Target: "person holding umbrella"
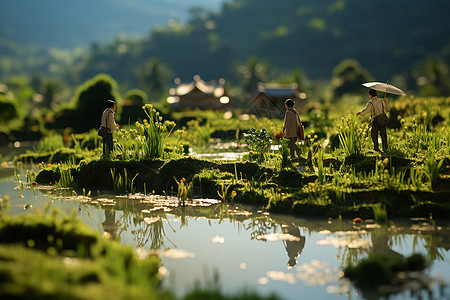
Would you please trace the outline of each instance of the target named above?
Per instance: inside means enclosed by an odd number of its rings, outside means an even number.
[[[378,141],[378,135],[380,132],[382,143],[383,152],[387,151],[387,129],[388,119],[385,113],[390,111],[390,106],[386,99],[386,97],[382,100],[377,97],[377,91],[371,88],[369,90],[369,95],[371,99],[367,104],[364,109],[356,113],[356,116],[364,115],[370,112],[371,116],[370,120],[372,129],[371,130],[371,136],[374,146],[374,151],[380,151]]]

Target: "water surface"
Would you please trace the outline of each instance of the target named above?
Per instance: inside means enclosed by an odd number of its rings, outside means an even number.
[[[26,183],[26,173],[22,172],[19,177],[12,168],[2,168],[0,172],[0,195],[10,195],[9,215],[32,213],[37,209],[44,211],[47,203],[69,213],[76,212],[86,223],[107,237],[120,239],[121,243],[134,246],[141,255],[156,254],[161,257],[167,276],[162,285],[178,295],[183,295],[198,283],[202,286],[219,286],[225,293],[234,294],[245,289],[254,290],[263,295],[274,293],[285,299],[367,299],[369,295],[361,292],[342,276],[342,268],[363,258],[374,249],[397,255],[410,255],[416,252],[424,254],[432,263],[426,274],[435,280],[449,283],[450,267],[450,228],[448,223],[426,219],[401,220],[380,225],[370,219],[355,225],[351,220],[299,218],[267,213],[256,207],[233,204],[223,204],[214,199],[198,199],[184,207],[179,206],[176,197],[137,194],[119,197],[107,191],[86,191],[31,185]],[[389,299],[417,299],[408,292],[402,292]],[[432,287],[434,298],[439,299],[438,283]]]

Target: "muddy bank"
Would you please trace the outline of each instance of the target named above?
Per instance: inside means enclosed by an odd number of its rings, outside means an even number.
[[[352,217],[376,218],[375,209],[389,217],[423,217],[448,218],[450,211],[450,181],[448,177],[442,177],[437,187],[433,190],[421,190],[413,188],[386,187],[377,185],[368,185],[337,186],[330,180],[322,184],[318,184],[318,176],[310,173],[301,173],[294,169],[282,169],[262,167],[258,163],[246,162],[216,162],[188,157],[170,160],[142,160],[138,161],[102,160],[83,161],[70,170],[76,187],[91,190],[101,189],[116,190],[118,176],[126,183],[122,193],[134,193],[134,192],[163,194],[176,196],[178,192],[178,183],[183,177],[190,186],[189,197],[207,197],[257,205],[271,211],[308,216],[331,217]],[[61,170],[55,167],[41,169],[36,178],[37,184],[53,184],[61,179]]]

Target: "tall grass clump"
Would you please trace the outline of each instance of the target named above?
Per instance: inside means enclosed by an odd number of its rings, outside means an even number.
[[[62,135],[56,134],[50,134],[50,135],[43,137],[39,142],[38,146],[34,146],[34,151],[40,153],[47,152],[51,152],[64,147],[64,143]]]
[[[444,160],[437,162],[433,153],[431,152],[432,151],[428,152],[428,157],[427,162],[425,167],[426,171],[426,174],[429,180],[430,186],[431,188],[435,188],[436,186],[439,181],[440,177],[439,173],[441,168],[444,161]]]
[[[372,208],[375,220],[378,222],[386,222],[388,218],[387,217],[387,212],[385,204],[381,203],[377,203],[372,205]]]
[[[178,197],[179,202],[180,206],[185,206],[185,201],[191,198],[191,194],[192,182],[188,183],[186,183],[186,179],[184,178],[183,178],[179,181],[174,178],[178,185],[177,197]]]
[[[208,146],[210,142],[213,130],[211,127],[211,121],[207,120],[205,124],[203,126],[199,123],[203,120],[199,118],[200,119],[194,119],[187,122],[187,136],[189,140],[193,142],[193,144],[197,146],[202,148]]]
[[[256,154],[256,162],[260,163],[264,162],[270,148],[271,142],[270,133],[264,129],[258,130],[253,128],[244,134],[246,142],[250,150]]]
[[[116,193],[122,194],[129,193],[133,193],[135,192],[134,181],[137,176],[140,173],[138,173],[130,180],[129,181],[128,176],[126,168],[124,168],[123,176],[119,171],[116,175],[115,169],[110,168],[113,184],[115,194]]]
[[[346,118],[342,118],[340,124],[338,124],[338,132],[340,144],[340,147],[344,152],[347,156],[353,155],[356,157],[360,157],[363,149],[368,138],[368,125],[367,123],[359,125],[356,121],[356,116],[350,115]]]
[[[142,107],[148,118],[143,120],[143,123],[135,122],[139,133],[144,135],[145,138],[142,144],[142,150],[144,158],[160,158],[164,156],[164,147],[166,139],[170,134],[176,125],[173,121],[167,121],[163,122],[162,116],[155,110],[151,104],[147,104]]]
[[[318,167],[318,180],[320,185],[323,185],[324,183],[324,174],[325,176],[323,161],[323,149],[321,146],[318,151],[318,157],[317,161]]]
[[[59,164],[57,168],[60,174],[60,180],[55,184],[59,187],[63,188],[72,187],[76,187],[76,184],[74,178],[72,174],[72,165],[68,163],[69,164]]]

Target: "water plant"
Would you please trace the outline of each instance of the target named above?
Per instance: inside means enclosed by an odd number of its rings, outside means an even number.
[[[347,118],[342,118],[340,124],[338,124],[338,130],[340,145],[340,147],[344,152],[347,156],[353,155],[356,157],[360,157],[360,155],[368,137],[367,130],[368,132],[368,124],[358,124],[355,117],[352,115],[348,115]]]
[[[128,173],[125,167],[122,175],[119,171],[116,175],[115,169],[111,168],[110,170],[111,174],[115,193],[123,194],[128,193],[135,193],[134,181],[136,177],[137,177],[139,173],[138,173],[130,180],[128,180]]]
[[[181,206],[185,206],[187,200],[193,197],[191,195],[192,182],[186,183],[186,179],[184,178],[182,178],[179,182],[175,177],[174,179],[178,185],[177,196],[179,201],[179,205]]]
[[[429,152],[428,153],[428,157],[426,165],[426,174],[429,179],[430,186],[431,188],[435,188],[435,187],[439,181],[440,177],[439,173],[443,163],[443,160],[437,162],[433,153],[431,151]]]
[[[318,151],[318,157],[317,161],[318,167],[318,180],[320,185],[323,185],[324,183],[324,173],[323,156],[323,149],[321,146]]]
[[[51,152],[64,147],[64,141],[62,135],[54,133],[44,137],[40,140],[38,145],[33,148],[34,151],[40,153],[47,152]]]
[[[256,153],[256,160],[259,164],[264,161],[269,150],[271,144],[270,133],[264,129],[258,130],[253,128],[244,134],[246,142],[250,150]]]
[[[289,140],[284,138],[282,139],[280,139],[280,143],[279,152],[281,155],[281,169],[285,168],[292,167],[292,162],[290,159],[290,153],[289,144],[288,146]]]
[[[58,182],[56,184],[57,186],[63,188],[72,187],[76,187],[76,183],[72,174],[72,165],[70,164],[66,164],[62,163],[64,164],[59,164],[57,167],[60,174],[60,178]]]
[[[139,146],[145,158],[160,158],[164,157],[164,147],[166,139],[172,132],[176,125],[173,121],[163,121],[163,119],[159,112],[150,104],[147,104],[141,107],[149,119],[143,119],[143,123],[135,122],[139,133],[144,135],[145,138]]]
[[[373,204],[372,207],[373,213],[376,221],[379,222],[383,222],[387,221],[387,214],[386,205],[380,202],[379,203]]]
[[[221,198],[222,202],[226,202],[226,200],[228,196],[228,189],[230,188],[231,184],[225,184],[225,183],[223,180],[221,183],[221,191],[217,191],[218,196]]]
[[[198,119],[193,119],[187,122],[187,131],[188,139],[193,142],[196,146],[202,148],[206,147],[210,143],[212,130],[211,125],[210,119],[206,120],[206,121],[204,125],[200,125],[200,122],[204,121],[200,118],[196,118]]]

